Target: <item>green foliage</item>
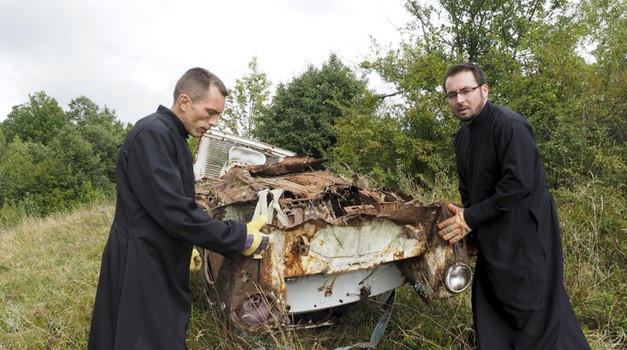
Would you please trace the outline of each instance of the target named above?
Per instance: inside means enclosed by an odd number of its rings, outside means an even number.
[[[2,161],[4,155],[7,142],[6,138],[2,129],[2,127],[0,127],[0,161]]]
[[[200,139],[200,138],[191,137],[187,139],[187,144],[191,154],[194,155],[195,155]]]
[[[2,205],[17,201],[28,193],[34,184],[33,174],[35,171],[35,165],[29,150],[29,146],[17,136],[8,146],[4,154],[0,167],[0,174],[2,174],[0,185],[0,190],[2,190],[2,195],[0,199]]]
[[[389,122],[388,129],[398,129],[397,134],[385,142],[395,142],[394,150],[387,161],[401,162],[398,167],[391,168],[396,175],[398,183],[406,174],[422,186],[434,181],[437,173],[454,171],[454,155],[452,151],[452,139],[458,124],[456,119],[445,117],[449,112],[441,90],[442,78],[448,65],[442,49],[433,46],[433,41],[416,41],[415,45],[407,44],[396,50],[391,50],[385,55],[362,65],[373,70],[385,80],[395,86],[398,91],[393,95],[396,100],[383,119]],[[350,149],[350,138],[345,138],[345,149]],[[385,183],[392,186],[395,182],[390,179]],[[383,100],[391,96],[380,96]],[[387,158],[384,150],[380,150],[383,154]]]
[[[81,203],[112,195],[115,189],[115,163],[119,146],[128,129],[115,119],[115,113],[107,108],[101,109],[84,96],[73,100],[67,113],[62,111],[55,100],[41,92],[29,97],[30,102],[13,108],[13,112],[9,116],[0,126],[0,143],[8,143],[0,152],[0,205],[7,216],[16,217],[13,213],[25,213],[29,216],[48,215],[56,211],[70,209]]]
[[[395,180],[386,175],[387,183],[394,184],[408,174],[421,186],[431,184],[438,174],[454,172],[455,166],[452,151],[452,137],[458,126],[442,96],[442,78],[449,64],[473,60],[483,67],[490,89],[490,100],[517,111],[531,122],[548,174],[549,185],[553,188],[564,186],[572,187],[592,174],[624,191],[627,175],[626,166],[627,142],[625,138],[627,102],[624,98],[624,88],[627,83],[627,39],[627,5],[619,0],[571,2],[560,0],[546,2],[502,0],[489,2],[479,2],[468,0],[444,0],[436,2],[407,1],[406,8],[416,19],[406,27],[407,37],[398,48],[377,49],[375,58],[362,63],[362,67],[377,74],[397,90],[381,98],[394,97],[392,112],[370,116],[364,127],[356,126],[359,132],[374,135],[370,142],[390,149],[365,157],[362,149],[350,150],[352,140],[358,140],[357,145],[371,149],[346,129],[334,155],[351,166],[350,158],[354,158],[360,171],[377,173],[380,164]],[[399,129],[396,135],[383,140],[374,130],[363,130],[369,127],[381,127],[382,121],[371,122],[375,117],[385,121],[384,130]],[[355,127],[347,121],[341,125]],[[403,153],[395,152],[402,147]],[[361,121],[364,115],[355,118]]]
[[[221,117],[221,124],[225,126],[225,131],[248,138],[252,137],[255,121],[262,114],[269,104],[270,94],[269,90],[271,83],[264,72],[259,71],[256,55],[251,60],[248,65],[250,73],[242,78],[236,80],[235,86],[230,92],[227,98],[225,110]]]
[[[29,96],[29,102],[14,107],[2,124],[2,128],[6,138],[10,141],[19,136],[23,141],[37,142],[45,145],[53,139],[58,131],[69,123],[63,111],[54,98],[49,97],[43,92],[38,92]]]
[[[83,139],[89,143],[92,149],[93,154],[97,158],[108,185],[102,184],[105,189],[115,182],[115,173],[117,156],[120,146],[131,127],[130,125],[124,126],[116,117],[115,112],[106,107],[102,109],[90,100],[84,96],[71,101],[69,105],[68,118],[75,123],[76,129]]]
[[[60,161],[60,163],[66,164],[71,166],[74,177],[80,178],[80,181],[89,181],[100,184],[107,181],[104,175],[104,165],[101,161],[99,156],[94,153],[92,144],[83,138],[82,134],[75,127],[68,127],[63,129],[55,139],[50,144],[50,150],[53,156]]]
[[[437,143],[414,137],[412,132],[417,129],[399,128],[397,119],[389,114],[379,116],[372,114],[361,114],[355,112],[348,117],[338,120],[335,126],[337,137],[337,142],[332,154],[333,163],[330,165],[337,170],[341,169],[343,164],[348,165],[352,171],[365,175],[374,180],[384,187],[401,188],[407,176],[411,181],[415,181],[422,185],[427,180],[423,175],[430,172],[434,173],[436,168],[445,160],[435,157],[433,147],[437,147]]]
[[[607,179],[615,178],[615,184],[621,184],[620,188],[624,191],[627,180],[627,121],[627,99],[625,99],[625,88],[627,84],[627,20],[627,3],[619,0],[600,1],[596,0],[581,1],[581,11],[586,30],[583,42],[594,47],[592,52],[595,62],[590,65],[593,71],[593,79],[588,84],[589,88],[585,96],[585,101],[582,107],[582,117],[591,120],[588,124],[591,144],[595,145],[594,173]]]
[[[23,221],[27,216],[26,210],[22,206],[11,203],[3,203],[0,207],[0,228],[10,228],[15,226]]]
[[[591,154],[587,138],[589,120],[573,117],[581,112],[586,93],[586,82],[591,80],[590,72],[583,59],[576,54],[577,39],[581,28],[573,18],[562,17],[554,23],[538,23],[533,34],[524,41],[530,54],[518,71],[512,72],[506,91],[500,89],[495,98],[526,117],[534,127],[536,139],[547,169],[551,185],[555,187],[563,185],[573,179],[585,174],[585,168],[589,161]]]
[[[42,205],[42,214],[48,214],[54,211],[72,208],[78,204],[89,202],[96,198],[102,197],[105,193],[113,190],[113,185],[106,177],[104,173],[104,164],[97,155],[93,152],[92,145],[84,139],[75,127],[67,127],[61,131],[55,139],[49,144],[49,156],[38,164],[35,172],[34,191],[36,201]]]
[[[366,94],[365,82],[357,78],[354,73],[339,60],[336,55],[331,54],[327,62],[319,69],[310,65],[306,71],[286,85],[280,83],[269,109],[262,114],[257,121],[257,126],[253,134],[263,141],[288,149],[302,155],[308,155],[318,158],[326,156],[335,144],[337,136],[333,126],[343,115],[343,109],[355,106]]]
[[[403,138],[395,121],[386,116],[382,118],[372,115],[358,114],[348,118],[341,119],[337,124],[337,145],[333,150],[333,159],[340,164],[349,164],[352,170],[387,185],[394,181],[398,178],[394,173],[397,169],[397,163],[407,159],[404,154],[412,140]]]

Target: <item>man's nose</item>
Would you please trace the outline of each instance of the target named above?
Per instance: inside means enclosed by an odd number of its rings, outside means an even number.
[[[216,127],[218,126],[219,116],[216,114],[209,116],[209,125],[212,127]]]

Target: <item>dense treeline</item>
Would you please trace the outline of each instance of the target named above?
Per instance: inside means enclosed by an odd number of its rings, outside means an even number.
[[[42,92],[37,92],[30,96],[28,102],[14,107],[7,117],[0,125],[0,225],[9,225],[18,222],[25,216],[45,216],[53,212],[70,209],[81,203],[113,196],[115,188],[115,162],[118,148],[129,128],[116,119],[115,111],[105,108],[101,108],[86,97],[79,97],[70,102],[68,111],[63,111],[56,100]]]

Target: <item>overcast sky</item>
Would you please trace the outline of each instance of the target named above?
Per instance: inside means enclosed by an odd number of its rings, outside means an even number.
[[[258,57],[259,69],[267,74],[274,87],[280,82],[287,82],[304,71],[309,63],[319,67],[333,51],[350,67],[372,53],[370,35],[381,44],[395,44],[401,39],[397,29],[406,25],[411,17],[404,8],[404,0],[88,0],[20,0],[3,2],[0,8],[0,120],[4,120],[14,106],[28,102],[28,95],[41,91],[56,99],[65,111],[71,99],[84,95],[100,106],[116,110],[119,120],[132,123],[155,110],[159,104],[171,105],[174,82],[189,68],[199,66],[209,69],[221,77],[229,87],[249,72],[247,64],[254,55]]]

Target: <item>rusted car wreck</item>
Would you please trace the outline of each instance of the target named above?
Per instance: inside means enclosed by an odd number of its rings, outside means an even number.
[[[468,265],[468,252],[465,241],[452,246],[438,238],[436,223],[451,214],[442,204],[425,205],[402,193],[373,188],[357,175],[348,180],[324,169],[322,160],[292,157],[290,152],[261,143],[218,132],[211,131],[201,139],[195,161],[197,202],[215,218],[249,221],[255,215],[261,214],[267,217],[273,241],[261,260],[246,257],[230,260],[206,250],[202,251],[204,280],[215,290],[212,302],[220,307],[231,324],[246,331],[252,332],[280,325],[294,327],[328,323],[333,309],[364,299],[386,296],[404,283],[411,283],[424,301],[453,296],[468,288],[472,273]]]

